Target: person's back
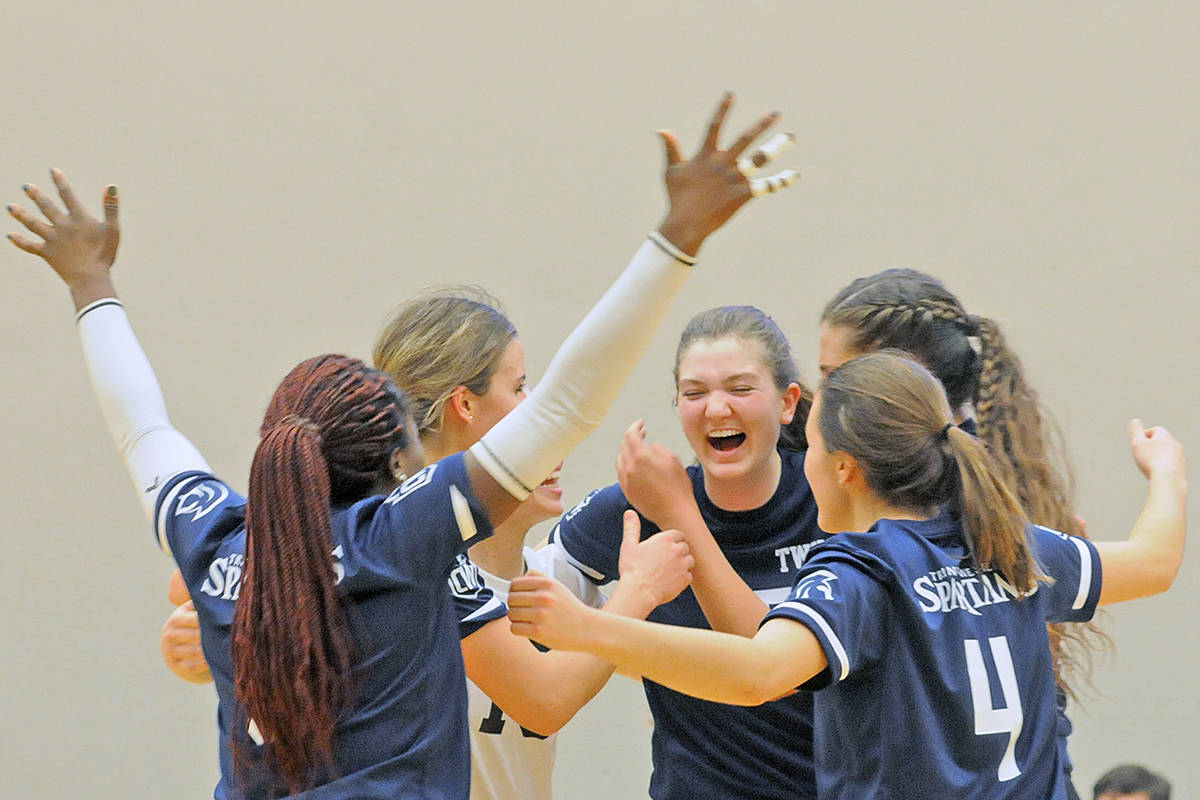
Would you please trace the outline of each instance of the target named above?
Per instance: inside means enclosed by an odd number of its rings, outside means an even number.
[[[394,796],[464,796],[468,786],[465,684],[462,660],[457,642],[458,620],[444,581],[455,550],[491,532],[487,517],[471,494],[460,455],[424,469],[387,497],[375,496],[331,511],[332,568],[353,640],[352,699],[333,736],[332,767],[312,772],[312,797],[341,797],[365,791],[387,791]],[[216,792],[217,797],[258,796],[274,786],[270,768],[262,769],[253,728],[239,726],[231,647],[235,604],[239,595],[245,555],[245,499],[211,475],[184,475],[167,485],[160,513],[160,531],[177,558],[200,617],[206,653],[220,701],[218,712],[222,775],[236,775],[230,743],[235,741],[250,758],[236,791],[224,779]],[[471,507],[470,516],[456,519],[454,493]],[[458,527],[458,537],[427,537],[420,532]],[[491,615],[503,615],[503,608],[497,603]]]
[[[1099,575],[1092,570],[1092,552],[1072,546],[1061,533],[1030,527],[1029,539],[1040,564],[1054,579],[1023,598],[998,572],[972,567],[960,521],[946,513],[928,520],[881,520],[868,532],[835,535],[814,549],[791,600],[776,607],[771,615],[800,619],[818,615],[832,648],[842,659],[804,687],[815,691],[817,773],[821,798],[944,796],[968,798],[1066,797],[1065,783],[1055,743],[1056,727],[1055,692],[1044,620],[1091,613],[1099,596]]]

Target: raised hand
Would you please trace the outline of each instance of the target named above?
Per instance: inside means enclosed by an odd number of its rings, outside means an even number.
[[[7,236],[17,248],[44,259],[70,288],[78,309],[95,299],[114,295],[109,277],[109,271],[115,259],[120,237],[118,218],[119,199],[116,186],[107,186],[103,196],[104,220],[98,220],[90,215],[78,200],[71,186],[61,171],[52,168],[51,173],[65,212],[35,184],[25,184],[22,189],[43,214],[43,218],[14,203],[7,206],[8,212],[31,233],[44,240],[40,242],[15,234]]]
[[[616,463],[618,481],[628,500],[641,514],[662,527],[672,527],[680,509],[696,505],[691,481],[678,457],[663,445],[647,443],[643,420],[638,420],[629,427],[624,435]]]
[[[620,581],[614,596],[619,592],[637,597],[639,602],[645,603],[644,611],[647,615],[656,607],[673,599],[690,584],[695,562],[683,534],[677,530],[663,530],[644,540],[640,539],[641,527],[637,511],[625,510],[623,518],[623,539],[619,556]]]
[[[1147,478],[1161,472],[1168,471],[1184,477],[1186,473],[1186,462],[1183,447],[1166,428],[1157,426],[1146,429],[1141,419],[1133,419],[1129,424],[1132,454],[1136,464]]]
[[[589,614],[602,613],[585,605],[560,583],[547,575],[532,570],[525,575],[515,578],[510,587],[508,616],[513,634],[526,637],[552,649],[578,650],[584,640]]]
[[[665,179],[671,206],[659,232],[685,253],[694,256],[705,238],[720,227],[753,196],[776,191],[796,182],[799,176],[794,170],[786,170],[768,178],[748,179],[749,172],[763,165],[786,146],[776,137],[739,164],[740,158],[750,145],[778,119],[778,112],[770,112],[745,131],[727,151],[719,148],[721,127],[733,101],[733,95],[726,92],[710,122],[699,151],[690,159],[684,160],[677,135],[664,129],[657,132],[663,140],[667,162]],[[785,133],[785,139],[789,142],[795,137]]]

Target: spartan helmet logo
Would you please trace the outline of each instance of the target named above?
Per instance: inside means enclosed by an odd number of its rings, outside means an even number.
[[[223,485],[206,482],[198,484],[179,497],[176,505],[175,516],[192,515],[192,521],[196,521],[202,518],[219,505],[229,496],[228,489]]]
[[[807,599],[816,596],[829,600],[833,600],[833,591],[832,582],[837,580],[837,575],[827,570],[819,570],[803,577],[797,585],[794,596],[798,599]]]

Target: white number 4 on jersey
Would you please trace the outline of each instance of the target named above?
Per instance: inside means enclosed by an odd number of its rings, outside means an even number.
[[[1003,695],[1004,706],[998,708],[994,707],[989,678],[978,639],[965,639],[964,644],[975,717],[975,731],[977,735],[1009,733],[1009,742],[998,768],[998,780],[1003,781],[1012,780],[1021,774],[1015,759],[1015,746],[1023,725],[1023,715],[1014,667],[1006,637],[1001,636],[988,639]]]

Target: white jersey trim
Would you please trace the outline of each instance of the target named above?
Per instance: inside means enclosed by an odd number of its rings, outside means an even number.
[[[462,618],[461,622],[469,622],[488,614],[498,608],[506,608],[505,604],[494,596],[487,603],[466,616]]]
[[[1091,551],[1085,543],[1076,537],[1070,538],[1080,552],[1080,582],[1078,592],[1072,610],[1083,609],[1092,588],[1093,574]]]
[[[839,662],[839,674],[838,681],[843,680],[848,676],[849,670],[848,656],[844,647],[826,620],[816,611],[810,607],[801,603],[788,601],[780,604],[778,607],[791,609],[799,612],[813,620],[825,635],[834,651],[835,656]]]
[[[773,607],[785,601],[791,593],[793,587],[789,586],[778,587],[753,590],[757,597],[769,606]]]
[[[553,547],[555,553],[561,556],[561,559],[590,578],[598,582],[606,582],[607,578],[604,574],[590,567],[572,556],[566,548],[557,538],[554,538],[538,551],[543,552]],[[556,525],[555,533],[558,533]]]
[[[455,485],[451,484],[449,490],[452,508],[463,541],[469,541],[477,535],[478,531],[467,499]]]
[[[156,534],[160,547],[168,557],[173,557],[173,553],[166,533],[167,527],[166,521],[168,516],[168,510],[180,494],[182,490],[199,480],[210,479],[209,475],[196,475],[180,481],[161,499],[158,516],[155,524]],[[162,483],[168,483],[170,478]]]

